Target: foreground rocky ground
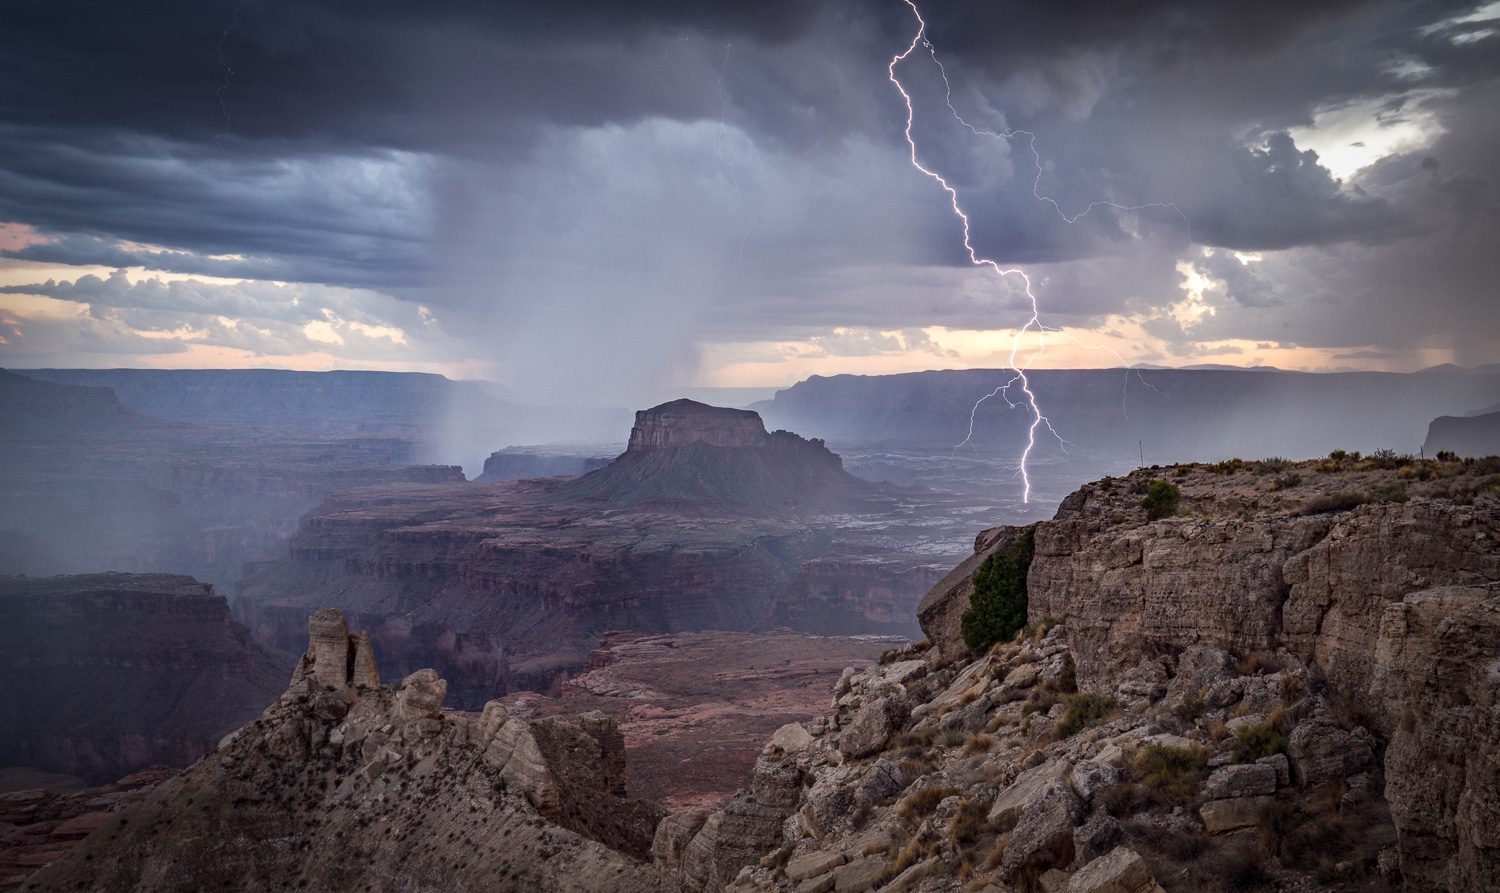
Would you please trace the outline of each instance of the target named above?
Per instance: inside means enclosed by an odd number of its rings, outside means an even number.
[[[650,805],[622,797],[623,743],[613,720],[599,713],[531,721],[514,718],[496,701],[481,714],[443,713],[446,683],[430,670],[418,671],[396,686],[381,686],[369,635],[350,636],[341,614],[326,610],[311,618],[309,646],[286,693],[257,720],[241,728],[197,765],[161,783],[142,800],[103,819],[89,836],[27,881],[22,889],[169,890],[310,888],[404,890],[439,889],[654,890],[666,884],[644,861],[658,813]]]

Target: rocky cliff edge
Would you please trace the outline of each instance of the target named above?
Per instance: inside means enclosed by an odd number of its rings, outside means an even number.
[[[879,667],[843,674],[828,715],[782,728],[760,756],[752,783],[721,811],[674,813],[659,825],[653,850],[660,865],[691,889],[825,893],[1045,890],[1049,893],[1147,893],[1158,890],[1365,890],[1474,891],[1500,889],[1500,498],[1497,460],[1439,462],[1336,454],[1317,463],[1239,462],[1157,468],[1086,486],[1066,500],[1055,518],[1030,529],[1035,546],[1027,579],[1030,625],[1014,640],[971,654],[959,634],[974,572],[987,556],[1016,544],[1022,528],[996,528],[977,537],[975,555],[935,588],[920,608],[930,640],[887,655]],[[1174,503],[1148,518],[1141,501],[1157,480],[1178,488]]]

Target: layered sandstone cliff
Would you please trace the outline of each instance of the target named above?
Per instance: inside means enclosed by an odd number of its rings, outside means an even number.
[[[649,806],[617,796],[623,764],[620,737],[612,721],[598,714],[531,722],[510,716],[498,702],[473,715],[443,711],[446,683],[429,669],[412,674],[398,686],[378,686],[368,637],[352,636],[337,612],[320,612],[310,623],[310,643],[285,693],[260,717],[237,731],[191,769],[161,784],[144,799],[106,817],[87,838],[27,881],[23,889],[125,891],[305,889],[647,891],[675,888],[638,859],[646,853],[657,816]]]
[[[291,657],[255,644],[245,628],[233,622],[225,599],[190,577],[167,575],[94,574],[43,578],[0,578],[0,673],[5,680],[5,696],[0,701],[0,765],[25,765],[81,776],[96,782],[109,781],[155,762],[183,766],[203,755],[225,733],[258,714],[282,689]]]

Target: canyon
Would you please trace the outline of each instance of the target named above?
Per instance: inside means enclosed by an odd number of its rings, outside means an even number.
[[[640,701],[618,715],[537,706],[534,694],[465,711],[442,708],[450,687],[429,669],[384,686],[377,637],[352,633],[338,612],[317,611],[290,691],[193,768],[101,819],[97,829],[26,882],[26,889],[119,889],[204,883],[236,889],[282,883],[340,887],[386,877],[406,886],[648,890],[957,891],[1347,890],[1480,891],[1500,883],[1496,654],[1500,652],[1500,461],[1341,455],[1300,463],[1272,460],[1157,466],[1081,487],[1046,522],[981,531],[971,557],[931,588],[917,610],[926,638],[844,668],[821,715],[789,721],[767,736],[744,786],[727,800],[680,796],[669,811],[625,797],[628,758],[676,759],[625,741],[652,737],[652,722],[682,723],[692,708],[673,699],[701,658],[674,654],[679,636],[610,635],[561,701]],[[991,643],[966,641],[963,614],[975,604],[975,569],[1024,556],[1025,628]],[[731,649],[735,640],[682,635],[684,650]],[[204,843],[231,857],[203,858]]]
[[[911,608],[949,562],[943,553],[893,543],[888,509],[906,495],[898,488],[872,484],[844,472],[839,458],[820,443],[786,432],[766,432],[755,413],[677,401],[638,413],[626,452],[604,467],[579,477],[483,484],[381,486],[337,492],[304,519],[284,559],[250,564],[237,593],[235,613],[267,647],[293,650],[309,612],[335,606],[372,635],[385,660],[400,673],[431,665],[448,679],[455,704],[474,708],[510,689],[542,690],[583,669],[601,634],[618,628],[656,634],[686,630],[766,630],[781,626],[805,632],[903,634],[914,631]]]

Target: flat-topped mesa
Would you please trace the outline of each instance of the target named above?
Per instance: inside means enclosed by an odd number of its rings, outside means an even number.
[[[752,411],[711,406],[685,398],[637,411],[628,446],[628,452],[683,446],[698,443],[722,447],[752,447],[764,445],[771,439],[758,413]]]
[[[788,431],[767,432],[756,412],[710,406],[682,398],[637,413],[627,451],[605,467],[565,483],[551,492],[558,501],[579,499],[602,503],[614,508],[646,508],[696,514],[790,515],[811,512],[852,509],[872,495],[872,485],[844,472],[841,459],[817,439],[806,439]]]

